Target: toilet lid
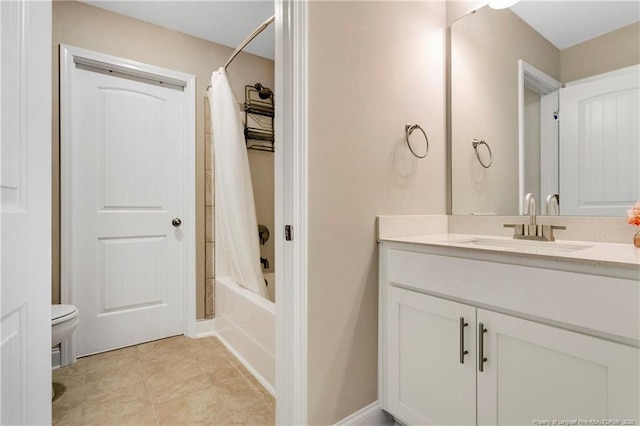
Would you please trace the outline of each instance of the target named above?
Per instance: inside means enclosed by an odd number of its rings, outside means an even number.
[[[51,305],[51,311],[52,325],[65,321],[74,317],[78,315],[77,309],[74,305],[60,304]]]

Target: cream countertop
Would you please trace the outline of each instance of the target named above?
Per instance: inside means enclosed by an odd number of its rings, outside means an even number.
[[[640,281],[640,249],[630,244],[591,242],[580,241],[558,240],[551,242],[544,242],[525,240],[514,240],[508,237],[466,234],[442,233],[438,234],[385,237],[377,239],[381,242],[414,244],[424,246],[461,249],[469,253],[492,253],[502,255],[524,257],[575,263],[588,264],[592,266],[611,266],[639,272],[637,277]],[[514,246],[500,246],[502,241],[506,245],[514,242]],[[481,242],[470,244],[469,242],[476,239]],[[482,244],[482,240],[487,241],[491,244]],[[558,250],[552,249],[555,244]],[[524,241],[521,245],[517,243]]]

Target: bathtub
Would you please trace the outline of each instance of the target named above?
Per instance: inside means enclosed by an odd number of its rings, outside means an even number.
[[[218,336],[223,343],[270,393],[275,396],[275,304],[271,301],[264,298],[240,286],[227,277],[215,278],[215,328]],[[269,292],[275,293],[275,275],[271,274],[265,274]]]

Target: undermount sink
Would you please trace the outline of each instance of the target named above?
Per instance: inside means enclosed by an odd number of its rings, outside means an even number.
[[[452,243],[481,247],[500,248],[521,252],[543,254],[564,253],[568,253],[589,248],[593,246],[585,245],[572,244],[553,242],[546,242],[527,240],[505,239],[486,237],[471,237],[473,238],[450,241]]]

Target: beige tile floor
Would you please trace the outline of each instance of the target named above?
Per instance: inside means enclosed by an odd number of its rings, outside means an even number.
[[[275,402],[273,397],[268,393],[216,338],[191,339],[183,336],[178,336],[78,359],[75,365],[53,371],[53,384],[56,394],[52,403],[53,425],[174,425],[195,424],[218,425],[275,425]]]

